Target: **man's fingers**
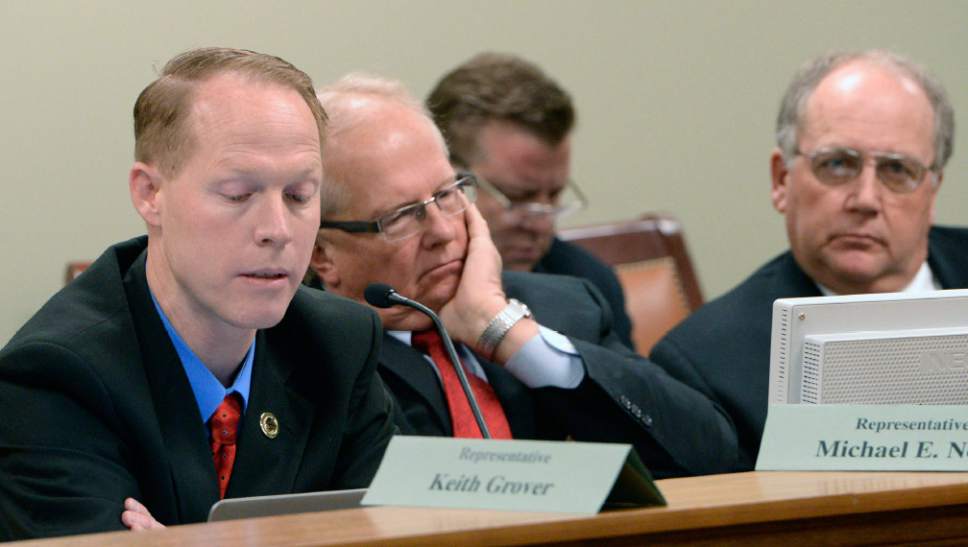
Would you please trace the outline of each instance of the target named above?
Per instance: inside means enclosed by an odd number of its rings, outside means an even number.
[[[133,531],[138,531],[147,529],[148,525],[148,517],[140,513],[132,511],[124,511],[121,516],[122,523],[129,529]]]
[[[466,208],[467,216],[468,236],[472,238],[481,234],[488,234],[488,226],[475,204],[472,203]]]
[[[146,507],[135,499],[133,498],[126,498],[124,502],[124,507],[126,511],[131,511],[143,514],[144,515],[150,516],[150,513]]]
[[[132,531],[138,531],[150,529],[159,529],[165,527],[153,518],[148,510],[143,504],[132,498],[127,498],[124,502],[125,511],[121,514],[121,522]]]

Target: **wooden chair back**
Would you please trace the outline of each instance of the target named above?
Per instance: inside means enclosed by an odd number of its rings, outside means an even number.
[[[636,220],[558,230],[559,237],[583,248],[614,268],[625,293],[627,311],[633,323],[632,338],[638,352],[646,356],[653,345],[672,327],[703,304],[703,296],[686,247],[681,224],[675,217],[667,214],[649,213]]]

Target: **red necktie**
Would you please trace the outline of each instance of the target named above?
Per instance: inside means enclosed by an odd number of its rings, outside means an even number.
[[[230,478],[236,454],[236,440],[242,405],[238,393],[233,393],[226,396],[211,417],[209,421],[212,455],[218,480],[220,495],[220,499],[224,498]]]
[[[483,438],[462,388],[457,374],[447,355],[442,339],[435,329],[412,333],[412,346],[429,355],[439,371],[451,416],[454,437],[469,438]],[[471,373],[466,373],[467,379],[477,400],[492,438],[497,439],[511,439],[511,434],[509,424],[499,401],[493,389],[488,383]]]

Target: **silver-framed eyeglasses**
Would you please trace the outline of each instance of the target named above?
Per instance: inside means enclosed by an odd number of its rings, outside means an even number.
[[[912,192],[918,188],[929,171],[934,173],[933,169],[926,166],[918,160],[902,154],[873,152],[863,152],[849,147],[838,147],[834,148],[822,148],[806,154],[797,149],[796,154],[805,157],[809,162],[810,168],[815,177],[822,183],[829,186],[839,186],[855,180],[861,174],[868,159],[873,160],[878,180],[892,192],[902,194]]]
[[[557,219],[563,218],[584,209],[588,206],[588,200],[574,181],[569,179],[559,195],[555,198],[556,203],[552,204],[530,201],[521,201],[511,199],[500,189],[485,179],[478,177],[480,188],[486,191],[505,209],[507,213],[524,219],[530,216],[551,216]]]
[[[455,174],[455,181],[437,191],[428,199],[401,207],[372,221],[343,221],[321,220],[320,228],[335,229],[351,233],[379,233],[390,242],[399,241],[421,233],[426,228],[427,208],[434,203],[444,215],[451,216],[463,212],[469,204],[476,200],[478,181],[473,174],[465,172]]]

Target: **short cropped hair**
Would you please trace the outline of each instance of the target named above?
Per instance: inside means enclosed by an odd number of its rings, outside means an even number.
[[[316,98],[311,77],[280,57],[239,49],[211,47],[190,50],[171,59],[163,68],[159,77],[142,91],[134,106],[135,160],[155,164],[168,176],[175,176],[188,157],[188,152],[195,145],[195,136],[187,122],[191,110],[194,93],[199,84],[223,73],[236,73],[261,82],[272,83],[297,91],[308,106],[317,124],[322,145],[327,116]]]
[[[869,50],[858,52],[832,52],[810,60],[800,68],[789,85],[782,99],[776,123],[776,142],[787,162],[792,161],[799,145],[798,139],[804,120],[806,104],[821,81],[837,68],[854,61],[865,61],[883,65],[915,81],[925,93],[932,107],[934,115],[934,159],[930,169],[937,171],[943,169],[952,154],[954,142],[954,112],[943,85],[923,68],[896,53],[884,50]]]
[[[569,94],[533,63],[512,55],[486,52],[479,54],[447,73],[437,84],[426,99],[426,104],[449,146],[452,163],[466,167],[478,155],[478,134],[488,121],[497,120],[509,122],[526,130],[552,146],[559,144],[570,132],[574,126],[576,114]]]

